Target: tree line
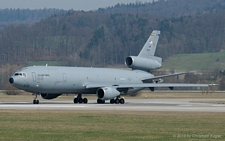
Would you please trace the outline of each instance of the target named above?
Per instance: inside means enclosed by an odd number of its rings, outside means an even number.
[[[9,25],[0,30],[0,61],[3,66],[3,64],[12,63],[25,64],[30,61],[50,60],[75,62],[67,65],[90,66],[103,66],[121,64],[123,63],[125,58],[130,55],[137,55],[152,31],[152,30],[156,29],[162,32],[160,37],[156,54],[164,59],[165,59],[174,54],[189,53],[219,52],[225,49],[225,40],[224,42],[225,31],[224,27],[225,23],[225,12],[214,13],[210,13],[200,16],[184,16],[177,18],[171,18],[167,19],[161,18],[153,14],[107,14],[83,12],[75,12],[71,14],[55,15],[51,17],[40,21],[40,22],[30,26],[24,25]]]
[[[22,24],[20,23],[27,24],[31,24],[41,21],[39,20],[45,18],[49,17],[54,14],[62,14],[67,12],[67,10],[57,9],[54,8],[50,9],[45,9],[47,8],[41,9],[37,9],[33,10],[27,9],[17,9],[8,8],[4,9],[0,9],[0,28],[2,28],[10,23],[13,24]]]
[[[63,65],[72,66],[103,66],[123,64],[126,57],[130,55],[137,55],[152,31],[153,30],[161,30],[161,33],[156,54],[164,59],[175,54],[186,53],[202,53],[223,51],[225,48],[225,41],[223,40],[225,35],[225,11],[223,11],[223,4],[221,0],[212,1],[208,0],[212,7],[205,8],[205,2],[203,8],[207,10],[199,10],[195,15],[188,12],[181,16],[174,16],[164,17],[153,12],[132,12],[120,10],[123,12],[106,12],[113,9],[113,8],[106,8],[104,12],[100,10],[87,12],[69,10],[64,14],[55,14],[32,25],[22,24],[9,24],[0,29],[0,62],[1,70],[5,75],[0,75],[2,78],[2,84],[6,82],[8,77],[15,69],[25,65],[31,61],[56,61],[63,62]],[[185,4],[184,0],[177,1],[173,0],[162,0],[158,1],[164,6],[156,9],[167,9],[169,5],[175,5],[175,1],[179,5]],[[145,10],[148,5],[155,6],[159,6],[157,2],[150,3],[126,6]],[[9,71],[4,71],[4,67],[10,64],[15,64]],[[190,3],[198,8],[201,3],[192,1]],[[124,5],[118,5],[114,7],[123,9]],[[173,6],[170,11],[176,10]]]
[[[223,0],[172,0],[158,0],[154,1],[152,2],[147,2],[143,3],[138,1],[136,3],[124,4],[119,4],[105,8],[99,8],[98,11],[100,13],[106,13],[110,14],[121,13],[153,13],[159,16],[166,18],[170,18],[174,17],[175,18],[183,16],[194,15],[201,15],[207,13],[216,13],[224,10],[225,8],[225,1]]]

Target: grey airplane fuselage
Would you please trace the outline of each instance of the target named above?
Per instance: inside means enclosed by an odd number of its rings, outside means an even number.
[[[77,94],[75,93],[90,94],[95,94],[97,89],[86,89],[86,87],[89,83],[94,84],[100,84],[105,87],[106,86],[113,87],[122,84],[132,84],[143,83],[142,80],[154,77],[153,75],[144,71],[136,70],[130,71],[132,70],[125,70],[105,68],[98,68],[76,67],[65,67],[43,66],[34,66],[30,67],[26,67],[16,72],[12,77],[14,82],[14,86],[18,88],[29,92],[36,93],[53,93],[57,94],[66,93]],[[20,73],[25,75],[20,75],[14,76]]]

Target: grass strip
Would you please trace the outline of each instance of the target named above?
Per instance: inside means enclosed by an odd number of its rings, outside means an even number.
[[[62,140],[67,141],[82,140],[87,141],[91,140],[106,141],[112,141],[116,140],[120,141],[135,141],[158,140],[158,141],[173,140],[225,140],[225,130],[224,126],[225,120],[225,113],[207,113],[185,112],[140,112],[118,111],[37,111],[28,111],[0,110],[0,140],[9,141],[29,141],[33,140],[38,141],[46,140],[53,141],[60,141]]]

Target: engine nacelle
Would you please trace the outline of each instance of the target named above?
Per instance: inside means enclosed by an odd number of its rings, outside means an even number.
[[[52,99],[56,98],[61,95],[63,94],[55,94],[45,93],[41,93],[41,97],[44,99]]]
[[[133,56],[130,56],[126,58],[125,64],[130,68],[135,69],[142,70],[146,71],[153,70],[160,68],[162,65],[161,66],[162,62],[162,59],[158,57],[152,56],[148,59],[149,58],[145,58]]]
[[[116,88],[110,87],[102,87],[104,88],[99,88],[96,93],[97,97],[102,100],[107,100],[115,98],[115,97],[120,95],[120,92],[115,89]]]

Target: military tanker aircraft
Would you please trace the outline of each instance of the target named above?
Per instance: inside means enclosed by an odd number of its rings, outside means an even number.
[[[155,76],[149,71],[158,69],[162,67],[162,58],[154,56],[160,34],[160,31],[154,30],[148,39],[140,52],[137,56],[130,56],[126,58],[125,63],[127,67],[131,68],[131,70],[125,70],[106,68],[78,67],[49,66],[32,66],[26,67],[16,71],[10,78],[9,82],[15,87],[22,90],[36,94],[34,101],[33,99],[33,104],[39,104],[39,100],[37,98],[38,95],[45,99],[53,99],[63,94],[79,94],[73,99],[74,103],[88,103],[88,98],[82,98],[82,94],[96,94],[97,98],[97,103],[101,104],[105,103],[106,100],[110,100],[111,104],[125,104],[125,99],[120,97],[121,94],[127,94],[135,92],[148,88],[152,91],[158,87],[169,87],[172,91],[174,87],[208,87],[210,84],[193,84],[171,83],[161,83],[162,78],[166,77],[179,75],[189,73],[189,72],[176,73],[158,76]]]

